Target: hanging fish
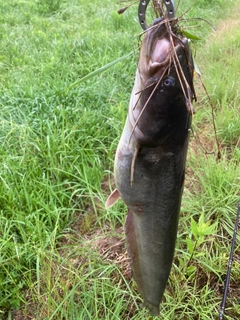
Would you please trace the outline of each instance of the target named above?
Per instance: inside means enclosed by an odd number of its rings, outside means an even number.
[[[127,118],[115,156],[114,175],[116,189],[109,197],[106,203],[106,207],[111,207],[120,197],[128,207],[125,230],[127,249],[131,262],[133,274],[144,303],[152,315],[159,315],[159,307],[169,276],[173,260],[184,181],[186,160],[192,113],[192,101],[195,97],[193,83],[193,62],[187,38],[178,33],[177,23],[166,17],[157,19],[146,31],[141,47],[135,81],[130,100]]]

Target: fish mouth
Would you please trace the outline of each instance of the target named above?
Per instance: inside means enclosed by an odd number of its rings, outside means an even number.
[[[152,51],[149,55],[147,55],[145,60],[145,64],[139,63],[139,67],[140,75],[143,75],[143,79],[142,77],[143,82],[152,77],[157,77],[155,76],[161,77],[164,71],[170,63],[170,59],[171,45],[168,39],[162,38],[164,39],[159,39],[155,42],[154,47]]]
[[[178,37],[172,37],[169,22],[162,19],[153,24],[146,32],[145,37],[143,41],[140,54],[140,58],[138,67],[143,81],[144,82],[152,77],[162,77],[166,69],[170,69],[170,67],[177,55],[180,60],[182,53],[183,49],[186,45],[187,39]]]

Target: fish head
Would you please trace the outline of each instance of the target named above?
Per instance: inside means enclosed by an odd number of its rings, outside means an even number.
[[[179,145],[179,135],[187,134],[191,123],[191,112],[189,112],[194,95],[193,80],[193,74],[194,70],[192,57],[187,38],[178,35],[174,29],[170,27],[169,23],[162,19],[155,24],[147,31],[141,46],[140,54],[137,73],[137,89],[135,86],[135,92],[138,96],[137,102],[129,112],[132,112],[132,117],[135,122],[133,133],[140,144],[144,146],[154,147],[171,142]],[[141,131],[141,137],[137,134]]]

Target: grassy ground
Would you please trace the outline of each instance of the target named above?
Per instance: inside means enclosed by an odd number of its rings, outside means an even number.
[[[114,186],[112,173],[114,154],[125,119],[130,94],[134,79],[138,53],[138,35],[141,30],[137,20],[137,7],[132,7],[121,16],[116,13],[121,6],[110,0],[88,2],[81,0],[41,0],[37,1],[1,0],[0,7],[0,233],[0,319],[150,319],[146,311],[139,307],[141,301],[130,271],[124,243],[123,227],[126,211],[125,206],[120,202],[108,212],[104,208],[105,199]],[[181,1],[179,8],[179,14],[192,6],[186,17],[202,17],[217,25],[218,29],[215,33],[208,24],[197,20],[197,27],[191,28],[193,21],[182,21],[183,28],[203,39],[192,46],[196,49],[196,60],[203,75],[203,79],[214,105],[215,116],[222,157],[220,161],[216,161],[217,151],[212,121],[211,106],[198,78],[196,82],[198,101],[195,105],[196,113],[193,124],[195,135],[191,139],[188,158],[187,171],[175,258],[170,279],[161,308],[161,319],[215,319],[220,305],[239,193],[239,143],[240,129],[239,125],[240,99],[239,82],[240,18],[239,11],[240,1]],[[240,292],[240,248],[238,235],[225,319],[238,319],[240,312],[239,298]],[[134,50],[134,54],[106,71],[75,86],[70,86],[91,72]]]

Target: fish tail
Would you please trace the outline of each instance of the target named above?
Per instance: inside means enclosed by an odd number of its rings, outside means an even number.
[[[133,275],[138,286],[138,289],[140,293],[144,300],[143,307],[146,307],[149,311],[152,316],[158,316],[159,314],[159,306],[154,305],[146,299],[144,289],[144,281],[140,266],[139,257],[139,253],[137,240],[134,223],[134,216],[133,212],[129,209],[128,210],[127,217],[125,223],[125,230],[127,249],[131,262],[131,266],[133,271]]]
[[[159,310],[159,306],[156,306],[147,301],[144,301],[143,306],[147,308],[148,309],[151,316],[159,316],[160,311]]]

